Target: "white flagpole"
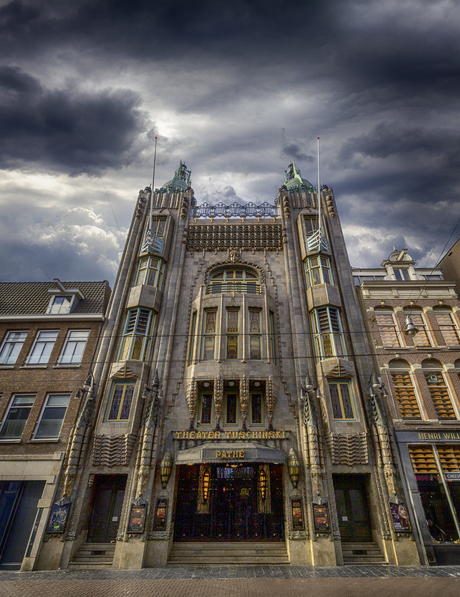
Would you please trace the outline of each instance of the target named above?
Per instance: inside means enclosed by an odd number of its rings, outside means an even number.
[[[150,207],[149,221],[148,230],[151,230],[152,226],[152,220],[153,200],[154,188],[155,174],[156,164],[157,142],[157,137],[155,137],[154,159],[153,167],[152,182],[151,192]]]
[[[321,238],[321,201],[320,178],[320,137],[317,137],[317,156],[318,178],[317,196],[318,210],[318,228]]]

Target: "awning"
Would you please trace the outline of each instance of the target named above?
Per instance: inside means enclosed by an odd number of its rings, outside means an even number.
[[[207,443],[187,449],[176,452],[175,459],[176,464],[214,463],[239,462],[284,463],[287,454],[282,450],[271,448],[255,442],[216,442],[214,443]]]

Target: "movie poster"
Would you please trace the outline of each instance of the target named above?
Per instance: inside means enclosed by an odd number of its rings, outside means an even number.
[[[395,532],[406,532],[411,530],[410,522],[407,510],[405,504],[401,503],[400,504],[390,503],[390,507],[392,515],[394,528]]]

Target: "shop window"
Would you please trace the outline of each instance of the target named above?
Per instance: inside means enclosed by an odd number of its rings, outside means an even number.
[[[262,392],[251,392],[250,397],[250,415],[251,425],[261,425],[264,423],[263,416],[263,396]]]
[[[26,365],[44,365],[48,363],[58,335],[58,331],[40,331],[38,333],[31,351],[26,361]]]
[[[405,311],[405,315],[410,315],[415,326],[419,330],[417,334],[413,336],[414,344],[421,347],[427,347],[432,346],[428,332],[426,321],[424,316],[421,311],[408,309]]]
[[[28,333],[28,331],[9,331],[7,334],[0,351],[0,365],[11,365],[15,364]]]
[[[188,366],[192,365],[195,346],[196,323],[197,319],[197,312],[195,311],[192,316],[191,331],[189,343],[188,362]]]
[[[454,520],[454,514],[451,509],[446,493],[449,492],[455,505],[459,482],[445,482],[442,478],[450,473],[443,467],[456,459],[456,454],[453,460],[448,453],[450,446],[418,445],[419,446],[410,445],[409,451],[428,529],[433,538],[435,543],[449,543],[459,540]],[[435,451],[437,451],[441,467],[439,471],[436,461]]]
[[[210,283],[207,287],[207,294],[236,293],[261,293],[261,288],[259,281],[259,276],[255,271],[247,269],[224,269],[212,274],[210,278]]]
[[[199,424],[204,425],[211,425],[212,421],[212,416],[213,394],[208,392],[200,394],[199,407],[199,416],[198,420]]]
[[[437,371],[435,372],[425,372],[425,377],[437,415],[439,419],[457,419],[450,397],[448,389],[442,372]]]
[[[217,310],[205,310],[204,312],[203,333],[202,361],[214,360],[215,348],[216,326]]]
[[[130,310],[127,315],[120,352],[119,360],[128,360],[147,361],[149,358],[156,315],[154,311],[139,308]]]
[[[330,394],[333,417],[336,420],[356,420],[356,415],[351,394],[350,382],[346,381],[332,380],[328,382]]]
[[[109,407],[107,417],[107,421],[125,421],[129,420],[129,417],[134,393],[135,383],[131,381],[132,382],[115,382],[113,385]]]
[[[13,397],[8,410],[2,424],[0,431],[0,439],[19,439],[21,438],[29,415],[35,399],[35,395],[30,395],[18,394]]]
[[[380,311],[375,310],[375,319],[379,328],[379,330],[383,347],[390,348],[401,346],[393,311]]]
[[[61,354],[59,358],[59,364],[71,364],[76,365],[81,363],[89,334],[89,330],[71,330],[68,334]]]
[[[448,310],[444,310],[434,309],[435,316],[444,340],[445,346],[456,346],[460,344],[459,335],[459,331],[455,320],[452,312]]]
[[[258,309],[249,309],[249,360],[262,360],[262,311]]]
[[[331,270],[329,258],[321,255],[317,255],[314,257],[307,258],[304,263],[305,275],[306,276],[307,288],[317,285],[324,284],[332,284]]]
[[[238,359],[239,353],[239,309],[226,309],[226,359],[231,360]]]
[[[229,392],[226,392],[225,399],[225,425],[236,425],[238,422],[238,393],[233,391]]]
[[[152,257],[146,257],[140,259],[138,272],[137,276],[136,285],[146,285],[151,286],[160,290],[162,289],[165,267],[165,263],[160,259]]]
[[[70,398],[70,394],[51,394],[47,396],[43,410],[34,435],[34,439],[58,439],[66,412]]]
[[[402,419],[422,419],[416,396],[415,391],[409,371],[409,366],[407,363],[404,370],[392,370],[390,374],[392,382]],[[398,362],[398,368],[402,366]],[[390,361],[390,367],[392,367],[392,363]]]
[[[315,348],[316,354],[319,360],[323,360],[335,357],[342,357],[344,354],[342,328],[338,309],[329,307],[323,307],[313,311],[311,316],[313,325],[315,344]]]

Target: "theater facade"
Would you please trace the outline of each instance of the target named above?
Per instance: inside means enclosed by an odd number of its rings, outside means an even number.
[[[369,389],[373,366],[332,189],[323,186],[320,193],[290,163],[276,198],[261,204],[200,204],[191,187],[190,172],[182,162],[173,179],[152,193],[150,187],[140,191],[110,303],[91,390],[87,392],[85,414],[74,437],[60,495],[72,504],[63,534],[50,534],[43,548],[50,567],[109,566],[115,568],[140,568],[182,563],[281,563],[322,565],[366,563],[418,564],[419,558],[410,521],[398,517],[397,509],[404,509],[405,498],[400,483],[390,424],[381,398]]]

